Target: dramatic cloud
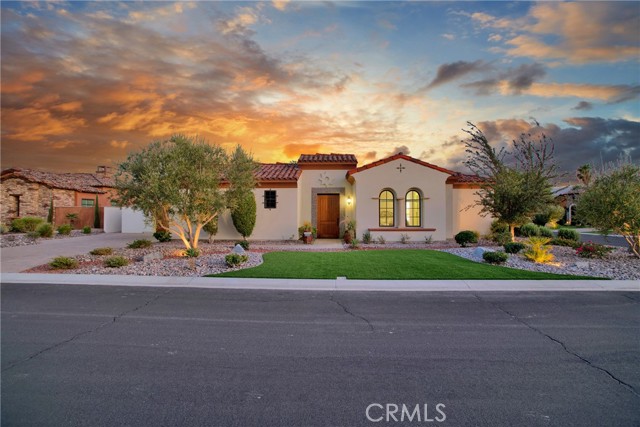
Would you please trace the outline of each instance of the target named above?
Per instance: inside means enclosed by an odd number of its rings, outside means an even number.
[[[505,94],[519,94],[528,89],[533,85],[535,81],[543,78],[546,74],[545,68],[541,64],[535,63],[523,64],[515,68],[509,69],[500,73],[493,77],[482,80],[464,84],[463,87],[471,88],[475,90],[478,95],[486,95],[499,90]]]
[[[573,106],[573,110],[590,110],[593,108],[593,104],[589,102],[585,101],[580,101],[574,108]]]
[[[383,156],[383,158],[389,157],[401,153],[405,155],[410,155],[410,148],[405,145],[401,146],[398,146],[394,148]]]
[[[511,56],[535,58],[541,60],[549,60],[561,59],[574,63],[636,61],[640,55],[640,49],[637,30],[640,26],[640,10],[635,2],[543,2],[532,6],[527,17],[512,19],[495,17],[485,13],[473,13],[470,18],[483,27],[504,31],[504,40],[507,46],[504,51]]]
[[[473,62],[459,61],[442,65],[438,67],[436,77],[427,85],[425,89],[430,89],[441,85],[460,78],[471,73],[487,70],[488,64],[481,60],[478,60]]]

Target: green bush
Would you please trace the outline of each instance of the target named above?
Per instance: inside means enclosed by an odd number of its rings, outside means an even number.
[[[466,230],[460,232],[454,236],[455,240],[460,246],[465,247],[470,243],[478,243],[479,234],[475,231],[470,230]]]
[[[379,244],[384,244],[382,245],[386,244],[386,239],[381,235],[380,237],[379,235],[377,239],[376,239]]]
[[[528,259],[537,263],[544,263],[552,261],[555,257],[550,253],[551,247],[548,245],[551,239],[544,237],[539,237],[533,236],[528,239],[527,244],[527,249],[524,253],[524,256]]]
[[[92,227],[86,226],[84,228],[83,226],[82,233],[85,234],[91,234],[92,229],[90,228]]]
[[[140,239],[132,242],[127,245],[128,248],[135,249],[147,248],[152,246],[152,242],[150,240],[144,239]]]
[[[243,240],[235,242],[236,245],[240,245],[244,250],[248,250],[250,245],[248,241],[246,240]]]
[[[23,233],[34,232],[39,225],[46,221],[43,218],[26,216],[26,217],[17,218],[12,221],[11,226],[12,231],[20,232]]]
[[[61,224],[57,229],[58,234],[63,235],[70,235],[70,234],[72,230],[72,226],[69,224]]]
[[[358,239],[355,238],[351,240],[350,247],[352,249],[358,249],[360,247],[360,243]]]
[[[370,232],[369,231],[365,231],[362,236],[362,240],[364,244],[370,244],[372,241],[372,237]]]
[[[200,250],[197,248],[189,248],[183,251],[185,257],[194,258],[198,257],[200,254]]]
[[[580,242],[573,240],[562,238],[555,238],[550,241],[550,245],[571,247],[575,249],[579,247],[580,246]]]
[[[512,238],[511,234],[508,230],[507,232],[502,232],[496,233],[491,235],[491,240],[495,242],[500,245],[504,245],[510,242],[512,242]]]
[[[558,237],[559,239],[563,239],[572,240],[577,242],[580,241],[580,233],[575,230],[569,229],[562,229],[562,228],[558,230]]]
[[[209,243],[213,242],[214,236],[217,234],[218,230],[218,216],[215,216],[214,218],[203,226],[203,231],[204,231],[209,234],[208,241]]]
[[[49,264],[53,269],[75,269],[78,265],[78,261],[72,258],[61,256],[53,259]]]
[[[539,228],[539,235],[543,237],[553,238],[554,237],[553,232],[550,228],[542,226],[540,227]]]
[[[110,255],[113,253],[113,249],[109,247],[104,247],[102,248],[98,248],[94,249],[89,252],[92,255]]]
[[[230,267],[234,267],[238,265],[242,264],[248,261],[248,256],[239,254],[232,253],[225,256],[225,260],[226,264]]]
[[[8,232],[9,231],[9,227],[7,227],[7,225],[3,223],[0,223],[0,234],[4,234]]]
[[[401,233],[400,242],[403,244],[407,244],[411,239],[412,238],[408,235],[410,234],[403,233],[402,235]]]
[[[540,228],[536,225],[532,223],[522,225],[519,229],[519,234],[524,237],[532,237],[539,236],[540,234]]]
[[[120,267],[127,266],[129,263],[128,259],[122,256],[114,256],[108,258],[104,260],[104,266],[107,267],[112,268],[116,268]]]
[[[54,233],[53,225],[49,223],[42,223],[37,227],[35,231],[39,237],[46,237],[48,238],[53,237],[53,231]]]
[[[538,213],[537,215],[536,213],[532,219],[533,224],[540,226],[545,226],[549,220],[549,215],[545,213]]]
[[[490,226],[490,234],[494,234],[501,233],[510,232],[508,224],[504,223],[497,219],[493,220]]]
[[[244,196],[239,199],[237,207],[231,213],[233,224],[236,229],[245,240],[252,234],[256,221],[256,200],[253,192],[249,191]]]
[[[599,244],[590,241],[581,244],[580,246],[576,248],[576,253],[579,257],[588,258],[602,258],[614,249],[614,248]]]
[[[487,262],[493,264],[501,264],[507,261],[508,259],[508,255],[503,252],[499,251],[497,252],[484,252],[483,255],[483,259]]]
[[[158,231],[154,233],[153,232],[153,237],[160,242],[166,242],[171,241],[171,233],[168,231]]]
[[[523,243],[517,242],[510,242],[503,245],[506,253],[512,254],[516,254],[518,253],[526,247]]]

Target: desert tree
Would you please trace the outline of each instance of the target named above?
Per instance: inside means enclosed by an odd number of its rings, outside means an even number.
[[[601,232],[606,234],[611,232],[622,235],[626,240],[635,256],[640,258],[640,166],[633,164],[628,158],[624,158],[615,163],[609,164],[597,173],[593,181],[579,197],[577,209],[583,219]]]
[[[175,233],[182,241],[187,249],[197,249],[202,228],[227,209],[233,210],[239,202],[239,196],[255,187],[255,164],[250,156],[239,145],[231,156],[222,147],[210,144],[203,139],[176,135],[167,140],[153,142],[145,148],[129,155],[127,159],[119,165],[116,179],[117,201],[122,206],[130,206],[143,212],[147,218],[154,218],[158,227]]]
[[[470,170],[482,179],[481,188],[476,194],[478,198],[475,205],[481,206],[481,215],[490,215],[508,225],[513,240],[515,227],[530,221],[531,217],[553,203],[551,181],[559,176],[557,166],[553,159],[554,145],[542,132],[536,137],[530,133],[522,134],[514,141],[512,151],[508,151],[506,147],[496,148],[491,145],[482,131],[471,122],[467,122],[469,129],[462,129],[468,136],[464,141],[467,157],[465,164]]]

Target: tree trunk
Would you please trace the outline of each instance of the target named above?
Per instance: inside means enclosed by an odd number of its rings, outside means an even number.
[[[515,239],[515,225],[513,224],[509,224],[509,229],[511,236],[511,240],[514,241]]]

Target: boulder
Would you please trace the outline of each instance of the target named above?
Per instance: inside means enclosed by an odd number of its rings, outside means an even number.
[[[495,251],[482,247],[476,247],[473,252],[473,256],[476,258],[482,259],[485,252],[493,252]]]
[[[240,244],[236,244],[232,251],[232,253],[243,255],[241,254],[245,254],[245,250],[244,249]]]

